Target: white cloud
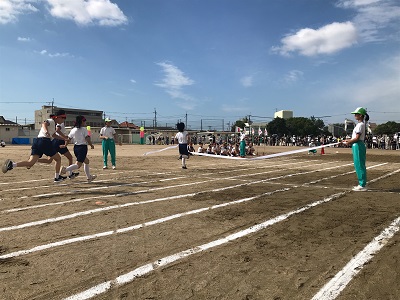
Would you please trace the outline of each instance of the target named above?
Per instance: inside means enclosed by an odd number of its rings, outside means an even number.
[[[38,54],[45,55],[52,58],[59,57],[74,57],[74,56],[68,53],[60,53],[58,52],[54,53],[50,53],[46,50],[41,50]]]
[[[73,20],[78,24],[84,25],[94,23],[106,26],[114,26],[127,23],[127,18],[117,5],[118,4],[112,3],[108,0],[46,0],[50,6],[50,12],[52,16],[60,18]]]
[[[339,0],[336,5],[342,8],[355,10],[356,14],[352,22],[354,23],[357,28],[360,37],[363,42],[369,42],[387,40],[399,34],[400,22],[400,6],[398,0]],[[392,31],[389,30],[384,33],[383,29],[391,29]]]
[[[39,10],[30,3],[34,3],[38,2],[35,0],[1,0],[0,3],[0,24],[5,24],[15,22],[17,21],[19,15],[37,11]]]
[[[357,42],[357,34],[356,29],[351,22],[339,23],[336,22],[322,27],[316,30],[315,29],[305,28],[300,30],[293,35],[288,35],[281,40],[282,46],[273,48],[273,51],[285,55],[289,55],[294,52],[297,52],[305,56],[313,56],[321,54],[332,54],[346,48],[351,46]]]
[[[128,19],[120,9],[117,4],[113,3],[109,0],[0,0],[0,24],[4,24],[17,21],[19,15],[25,14],[31,12],[36,12],[39,10],[32,4],[43,3],[48,4],[48,8],[51,15],[58,18],[72,20],[80,25],[95,24],[102,26],[115,26],[127,23]]]
[[[190,86],[194,84],[193,80],[186,76],[184,74],[180,69],[173,65],[169,63],[165,62],[157,63],[157,65],[161,66],[166,76],[162,79],[162,83],[155,83],[155,85],[164,88],[167,93],[174,99],[181,100],[177,104],[181,107],[187,110],[193,110],[196,106],[196,102],[194,98],[187,94],[182,91],[182,88],[186,86]]]
[[[132,79],[130,79],[131,84],[132,83],[136,83],[136,80]]]
[[[246,76],[242,78],[241,77],[240,83],[241,81],[242,86],[247,87],[251,87],[253,84],[253,77],[251,76]]]
[[[17,40],[23,42],[28,42],[32,40],[30,38],[18,37]]]
[[[288,83],[292,83],[296,82],[301,79],[303,78],[304,73],[302,71],[296,70],[291,70],[285,77],[285,81]]]

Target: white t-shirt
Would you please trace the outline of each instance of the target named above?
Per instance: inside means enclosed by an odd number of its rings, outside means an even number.
[[[53,135],[56,131],[56,125],[54,120],[52,119],[48,119],[44,122],[47,122],[47,130],[49,134],[49,135],[44,134],[46,133],[46,132],[43,127],[43,125],[41,128],[38,135],[38,138],[49,138],[53,139]]]
[[[64,134],[66,133],[65,124],[63,123],[59,124],[57,124],[56,127],[59,127],[61,132]]]
[[[116,134],[116,132],[114,128],[110,126],[111,127],[104,126],[106,127],[101,128],[100,132],[100,136],[104,136],[110,139],[113,139],[114,138],[114,134]]]
[[[175,136],[175,139],[177,139],[179,144],[186,144],[187,142],[187,138],[188,132],[186,131],[182,132],[178,132]]]
[[[360,136],[359,140],[364,141],[365,139],[365,123],[363,122],[359,122],[355,127],[353,130],[352,135],[352,139],[356,137],[357,134],[360,134]]]
[[[84,127],[79,128],[75,127],[70,131],[68,137],[72,139],[75,145],[87,145],[86,137],[89,136],[87,129]]]

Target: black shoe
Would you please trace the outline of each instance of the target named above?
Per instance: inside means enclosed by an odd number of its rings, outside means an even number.
[[[68,179],[67,178],[67,176],[62,176],[60,174],[58,178],[62,180]]]
[[[71,173],[71,175],[67,176],[70,178],[68,179],[73,179],[79,175],[79,172],[75,172],[77,173]]]
[[[182,166],[182,169],[187,169],[187,167],[186,166]]]
[[[58,178],[54,178],[54,182],[57,183],[64,181],[64,180],[63,176],[59,176]]]
[[[2,172],[5,173],[8,171],[13,169],[13,162],[9,159],[5,160],[5,161],[2,167]]]

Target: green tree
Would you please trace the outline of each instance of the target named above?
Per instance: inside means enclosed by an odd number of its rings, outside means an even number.
[[[276,118],[267,124],[267,130],[269,134],[269,135],[276,134],[279,136],[287,135],[289,133],[288,129],[286,125],[286,120],[278,117]]]
[[[245,127],[245,123],[248,123],[248,117],[247,117],[242,118],[244,119],[238,120],[232,125],[231,130],[233,132],[235,132],[235,128],[238,127],[239,127],[243,129]]]
[[[393,134],[397,132],[400,132],[400,123],[397,123],[393,121],[389,121],[389,122],[382,124],[378,125],[375,129],[373,133],[376,134]]]

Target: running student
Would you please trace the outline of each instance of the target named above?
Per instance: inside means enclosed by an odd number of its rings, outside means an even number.
[[[366,127],[366,123],[369,119],[369,116],[366,111],[363,107],[359,107],[351,113],[354,114],[355,118],[358,122],[353,130],[351,139],[345,140],[344,139],[344,143],[351,145],[355,170],[357,175],[358,182],[359,184],[353,188],[353,191],[367,191],[367,183],[366,160],[366,148],[365,143]]]
[[[62,181],[67,178],[60,175],[61,163],[61,156],[57,152],[52,143],[52,138],[60,138],[56,133],[56,124],[61,124],[64,119],[52,114],[49,119],[45,120],[42,124],[41,128],[37,137],[33,142],[31,149],[31,155],[27,161],[15,162],[9,159],[5,161],[2,167],[2,172],[5,173],[17,167],[25,167],[29,169],[45,154],[46,156],[50,157],[50,159],[55,161],[55,171],[54,182],[58,182]]]
[[[55,115],[56,119],[60,118],[62,119],[62,123],[58,124],[57,122],[56,127],[56,133],[58,137],[58,138],[53,139],[52,142],[53,146],[58,153],[65,156],[68,159],[69,165],[73,165],[73,158],[70,152],[67,147],[61,147],[59,146],[65,145],[65,140],[69,138],[66,134],[65,125],[64,123],[67,116],[64,110],[59,110]],[[51,157],[46,158],[40,158],[37,162],[50,164],[53,160]],[[79,175],[79,172],[74,173],[70,172],[72,173],[67,174],[70,179],[72,179]]]
[[[183,169],[187,169],[186,164],[186,159],[188,159],[190,154],[189,155],[188,146],[188,133],[185,129],[185,123],[181,122],[177,124],[177,128],[179,132],[175,135],[175,139],[176,141],[179,145],[179,152],[182,162],[182,167]]]
[[[86,126],[86,120],[84,116],[77,116],[76,118],[75,127],[71,131],[68,136],[69,140],[65,141],[65,145],[60,147],[66,147],[71,139],[74,143],[74,153],[77,159],[75,164],[70,164],[67,168],[63,167],[62,169],[62,173],[69,172],[80,168],[83,164],[85,173],[88,181],[89,182],[93,181],[96,177],[96,175],[90,175],[89,160],[87,157],[88,149],[89,144],[93,150],[95,145],[93,145]]]

